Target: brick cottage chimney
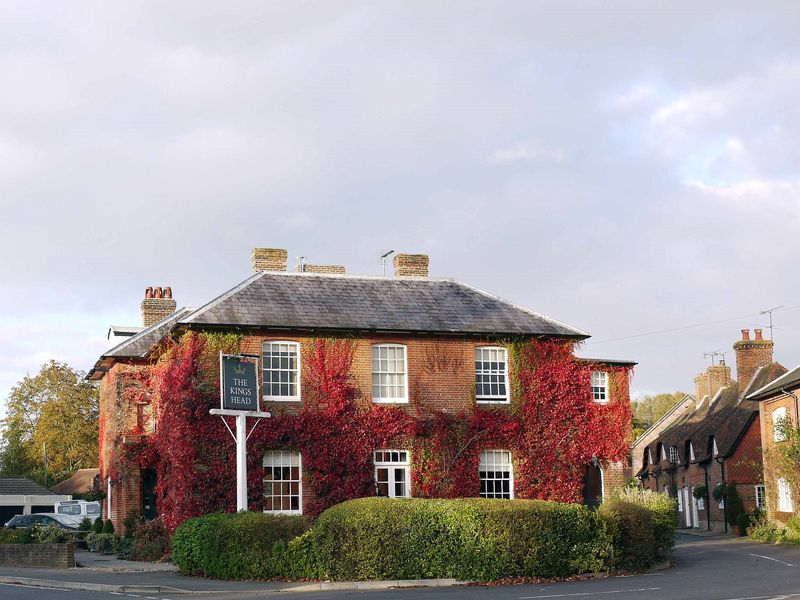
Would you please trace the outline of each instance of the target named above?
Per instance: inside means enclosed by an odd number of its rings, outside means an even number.
[[[298,273],[309,273],[332,274],[346,274],[346,270],[345,266],[339,265],[322,265],[301,263],[295,267],[294,271]]]
[[[252,250],[251,256],[253,273],[264,271],[272,271],[285,272],[287,268],[288,251],[286,249],[272,248],[261,248],[257,247]]]
[[[720,389],[732,384],[731,368],[722,362],[718,365],[713,365],[708,367],[706,371],[699,374],[694,378],[695,386],[695,397],[698,402],[706,395],[713,398]]]
[[[144,327],[149,327],[175,312],[177,306],[176,302],[172,297],[172,292],[171,287],[148,287],[145,291],[145,296],[141,304],[142,319]]]
[[[755,339],[751,341],[749,329],[742,329],[742,340],[735,342],[733,348],[736,353],[736,364],[737,378],[740,394],[743,392],[752,379],[759,367],[766,366],[773,362],[773,341],[763,339],[763,333],[761,329],[755,329]]]
[[[428,277],[429,257],[424,254],[405,254],[401,253],[395,255],[393,259],[394,276],[420,277]]]

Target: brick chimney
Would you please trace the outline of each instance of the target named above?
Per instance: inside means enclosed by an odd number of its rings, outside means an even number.
[[[278,271],[285,272],[287,269],[287,262],[288,252],[286,249],[272,248],[259,248],[257,247],[252,250],[251,256],[252,262],[252,268],[254,273],[262,271]]]
[[[172,292],[171,287],[147,287],[145,291],[145,296],[141,304],[142,319],[144,327],[149,327],[175,312],[177,306],[176,302],[172,297]]]
[[[422,277],[428,277],[429,257],[424,254],[407,254],[401,253],[395,255],[393,259],[394,275],[397,276]]]
[[[743,392],[752,379],[759,367],[766,366],[773,362],[773,341],[763,339],[763,333],[761,329],[755,329],[755,339],[751,341],[749,329],[742,329],[742,339],[733,344],[736,355],[736,365],[739,394]]]
[[[723,363],[722,364],[709,366],[706,371],[699,374],[694,378],[695,386],[695,398],[699,402],[703,397],[707,395],[712,398],[722,388],[726,387],[732,383],[731,368]]]
[[[332,274],[346,274],[346,270],[345,266],[339,265],[322,265],[301,263],[295,267],[294,271],[298,273],[309,273]]]

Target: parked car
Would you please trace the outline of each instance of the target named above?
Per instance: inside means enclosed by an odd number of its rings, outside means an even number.
[[[5,523],[5,527],[11,529],[22,529],[31,527],[37,524],[46,525],[55,525],[63,529],[72,531],[79,529],[79,523],[73,519],[67,516],[54,513],[37,513],[39,514],[21,515],[15,515],[12,519]]]
[[[100,502],[95,501],[77,500],[69,500],[55,503],[54,508],[56,513],[69,516],[79,521],[86,517],[88,517],[93,520],[100,516],[101,512],[101,507]]]

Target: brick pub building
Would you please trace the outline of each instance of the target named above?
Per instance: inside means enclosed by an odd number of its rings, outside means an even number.
[[[140,510],[149,519],[159,514],[156,470],[133,464],[119,465],[120,449],[132,448],[155,433],[160,423],[159,408],[144,376],[157,359],[159,343],[194,332],[235,333],[240,337],[238,352],[258,356],[263,397],[261,407],[275,416],[300,414],[308,408],[309,369],[303,360],[320,336],[345,336],[354,346],[349,381],[359,407],[383,406],[396,408],[421,421],[440,415],[473,418],[477,415],[510,413],[518,401],[511,354],[514,343],[536,341],[572,344],[588,337],[587,333],[523,308],[455,280],[429,277],[427,255],[396,254],[393,277],[349,276],[341,266],[304,264],[291,274],[286,269],[287,250],[256,247],[252,254],[253,275],[198,309],[178,308],[170,288],[148,288],[142,302],[143,328],[115,328],[127,337],[100,357],[88,378],[100,382],[100,473],[109,493],[103,511],[119,528],[127,514]],[[256,504],[251,490],[251,505],[275,513],[303,513],[318,500],[318,484],[308,471],[303,449],[289,446],[266,450],[258,459],[264,482]],[[629,377],[635,362],[570,357],[581,375],[580,393],[588,402],[575,419],[592,419],[603,410],[616,410],[627,420],[618,431],[629,431]],[[501,498],[525,497],[526,482],[520,474],[526,457],[486,442],[479,450],[474,496]],[[397,443],[368,449],[375,479],[371,494],[394,497],[417,497],[424,475],[414,471],[414,449]],[[599,449],[582,448],[578,479],[584,503],[595,506],[610,489],[623,483],[622,456],[610,461]],[[616,445],[627,449],[627,434],[609,433]],[[203,481],[196,481],[195,494],[203,494]],[[164,496],[170,493],[168,481],[161,484]],[[133,391],[136,401],[121,400]],[[258,427],[270,428],[269,418]]]
[[[750,339],[750,330],[742,330],[742,338],[733,345],[736,357],[736,380],[731,378],[731,369],[724,362],[710,366],[695,378],[695,394],[688,404],[682,403],[667,426],[656,435],[643,434],[646,444],[637,443],[635,447],[637,454],[634,458],[641,467],[637,475],[644,487],[677,498],[680,527],[728,532],[724,502],[717,502],[712,495],[714,488],[721,483],[735,483],[746,513],[764,505],[765,493],[762,460],[762,437],[758,402],[747,397],[787,371],[773,360],[773,342],[763,338],[761,329],[755,329],[755,339]],[[704,486],[708,492],[695,499],[694,491]]]

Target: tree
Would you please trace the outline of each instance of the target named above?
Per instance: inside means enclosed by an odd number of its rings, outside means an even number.
[[[11,390],[7,404],[7,417],[3,419],[2,444],[0,451],[0,474],[28,476],[41,482],[45,479],[44,446],[47,453],[47,483],[57,482],[70,476],[78,469],[96,466],[98,458],[98,398],[96,385],[85,381],[85,374],[59,362],[49,361],[35,377],[26,376]]]
[[[685,398],[687,394],[683,392],[678,391],[674,393],[664,393],[645,396],[633,403],[633,438],[636,439],[665,414],[676,404]]]

